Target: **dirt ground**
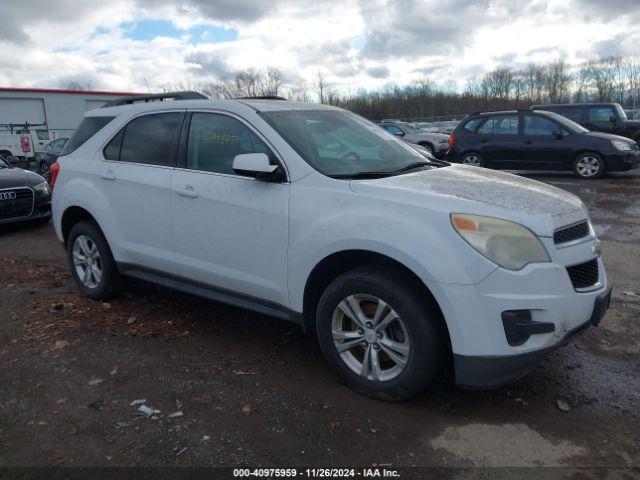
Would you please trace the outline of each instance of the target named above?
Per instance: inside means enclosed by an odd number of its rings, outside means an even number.
[[[0,236],[0,465],[7,466],[234,466],[506,466],[640,466],[640,172],[583,182],[569,175],[531,176],[578,194],[589,206],[601,241],[609,279],[615,285],[611,308],[601,325],[550,356],[535,371],[511,385],[492,391],[459,391],[446,374],[419,397],[400,403],[385,403],[360,396],[339,383],[328,371],[316,343],[293,324],[135,281],[125,281],[124,293],[109,303],[94,302],[79,296],[68,272],[64,254],[50,224],[3,227]],[[158,411],[148,416],[138,413],[139,403]]]

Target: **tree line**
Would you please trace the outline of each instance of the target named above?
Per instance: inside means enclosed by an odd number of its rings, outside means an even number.
[[[169,86],[165,89],[190,89],[199,91],[212,98],[233,98],[259,96],[280,96],[294,101],[326,103],[348,109],[373,120],[396,118],[412,120],[443,118],[481,110],[493,110],[529,107],[534,104],[584,102],[615,102],[628,106],[634,105],[633,92],[640,93],[640,57],[608,57],[589,60],[578,65],[572,65],[562,60],[541,64],[532,63],[518,70],[505,64],[483,74],[469,77],[461,88],[453,81],[438,83],[426,77],[407,85],[390,84],[378,89],[337,89],[328,79],[327,75],[319,70],[312,78],[300,78],[294,83],[286,82],[282,72],[276,69],[242,71],[229,78],[203,81]]]

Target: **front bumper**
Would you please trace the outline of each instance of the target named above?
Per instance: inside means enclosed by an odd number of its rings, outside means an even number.
[[[559,342],[552,346],[518,355],[502,356],[469,356],[454,354],[454,360],[456,376],[456,383],[460,386],[470,388],[491,388],[506,384],[524,375],[530,371],[544,358],[557,348],[567,344],[590,327],[598,325],[609,307],[612,287],[609,287],[595,298],[594,304],[589,320],[579,325],[566,333]]]
[[[606,155],[607,171],[627,171],[636,168],[640,165],[640,151],[635,151],[631,152],[619,152],[612,154]]]

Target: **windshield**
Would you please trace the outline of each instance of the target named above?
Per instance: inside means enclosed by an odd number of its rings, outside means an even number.
[[[400,125],[402,126],[402,128],[412,133],[423,133],[420,129],[420,128],[413,124],[408,123],[404,123]]]
[[[369,173],[390,173],[407,167],[418,162],[428,165],[424,157],[378,126],[350,112],[335,110],[293,110],[264,112],[259,113],[291,146],[300,156],[316,170],[328,176],[344,177],[361,175]]]
[[[626,113],[620,104],[615,104],[615,108],[618,114],[619,118],[623,121],[627,121],[628,119]]]
[[[552,112],[548,112],[553,116],[554,120],[561,124],[561,125],[572,133],[577,134],[589,132],[589,130],[583,127],[577,123],[564,116]]]
[[[0,159],[0,169],[9,168],[9,166],[1,156]]]

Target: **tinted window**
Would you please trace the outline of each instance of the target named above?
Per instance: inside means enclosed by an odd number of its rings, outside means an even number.
[[[62,156],[68,154],[74,151],[78,148],[113,119],[114,117],[85,117],[80,124],[73,135],[66,144],[62,152]]]
[[[554,111],[561,115],[566,117],[572,120],[577,122],[581,121],[582,117],[582,110],[579,108],[563,107],[565,108],[559,108]]]
[[[189,132],[187,152],[187,168],[218,173],[235,174],[232,165],[236,155],[248,153],[264,153],[271,156],[270,150],[258,136],[244,124],[235,118],[226,115],[202,113],[193,113]]]
[[[524,134],[534,136],[545,136],[543,135],[553,136],[554,132],[560,129],[556,123],[544,117],[536,115],[526,115],[524,118]]]
[[[112,160],[119,160],[120,156],[120,151],[124,134],[124,127],[112,139],[105,148],[103,152],[105,159]]]
[[[175,166],[174,148],[182,114],[177,112],[146,115],[132,120],[125,128],[121,146],[119,161],[166,166]]]
[[[492,134],[494,122],[494,119],[495,118],[491,117],[485,120],[477,131],[478,134]]]
[[[500,135],[517,135],[518,133],[519,118],[518,115],[510,115],[508,116],[503,116],[495,117],[494,122],[493,130],[493,134]]]
[[[400,134],[405,133],[400,128],[394,125],[382,125],[382,128],[393,134]]]
[[[612,107],[590,107],[588,113],[588,117],[589,121],[599,123],[609,123],[611,117],[616,115]]]
[[[465,123],[463,127],[463,129],[470,132],[475,133],[478,126],[482,120],[481,118],[474,118]]]

